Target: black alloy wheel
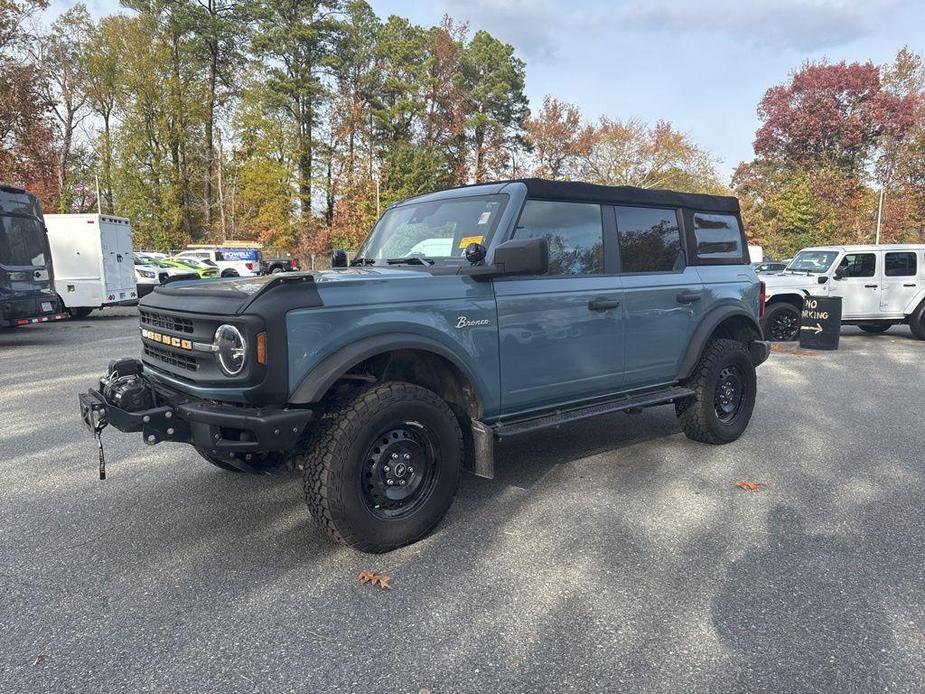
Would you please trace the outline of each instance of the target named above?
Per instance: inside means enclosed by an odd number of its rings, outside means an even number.
[[[418,506],[426,502],[435,485],[438,472],[436,453],[437,449],[433,434],[420,422],[406,421],[374,438],[369,445],[365,458],[365,471],[362,481],[364,499],[368,509],[374,516],[385,519],[401,518],[413,514]]]
[[[794,305],[781,303],[770,307],[765,318],[765,333],[770,340],[783,342],[796,340],[799,335],[800,323],[800,313]]]
[[[728,365],[720,373],[716,388],[714,400],[714,406],[718,420],[727,424],[732,422],[738,415],[745,400],[747,386],[738,368],[734,365]]]

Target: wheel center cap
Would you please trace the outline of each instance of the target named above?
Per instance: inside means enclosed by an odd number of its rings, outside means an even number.
[[[407,467],[405,463],[399,461],[394,467],[394,475],[397,477],[404,477],[407,471]]]

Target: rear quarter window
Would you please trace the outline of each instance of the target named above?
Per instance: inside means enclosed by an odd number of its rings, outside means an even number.
[[[696,255],[699,261],[706,264],[715,263],[733,263],[744,262],[743,241],[742,231],[737,216],[731,215],[695,212],[693,216],[693,229],[696,248]]]

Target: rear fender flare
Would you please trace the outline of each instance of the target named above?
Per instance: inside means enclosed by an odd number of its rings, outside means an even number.
[[[725,304],[713,308],[703,317],[692,335],[689,345],[679,369],[678,380],[682,380],[690,376],[697,364],[711,336],[719,325],[729,318],[739,316],[745,318],[748,322],[755,340],[762,340],[762,333],[760,327],[754,316],[740,304]]]

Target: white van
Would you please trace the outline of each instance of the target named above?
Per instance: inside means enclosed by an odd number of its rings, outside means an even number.
[[[798,336],[803,299],[808,295],[842,297],[842,323],[858,326],[868,333],[883,333],[896,324],[907,323],[916,337],[925,340],[925,244],[899,244],[814,247],[801,250],[781,273],[761,276],[766,288],[766,310],[763,325],[767,339],[779,341],[795,340]]]
[[[69,314],[80,317],[89,315],[92,310],[106,306],[136,304],[138,299],[132,249],[132,236],[129,220],[109,215],[93,214],[52,214],[44,216],[55,270],[55,288]]]

